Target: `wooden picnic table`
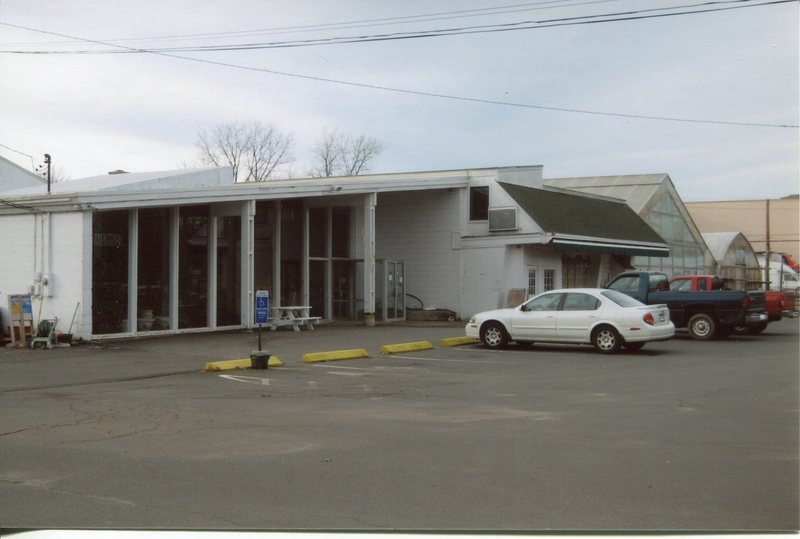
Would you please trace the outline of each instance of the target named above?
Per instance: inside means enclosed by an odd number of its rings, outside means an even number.
[[[321,317],[316,317],[310,316],[311,306],[272,306],[271,309],[269,324],[270,330],[275,330],[281,326],[291,326],[293,330],[299,332],[301,326],[305,326],[308,330],[314,330],[314,324],[318,323]]]

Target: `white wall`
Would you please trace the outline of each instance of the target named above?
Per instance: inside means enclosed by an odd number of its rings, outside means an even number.
[[[506,275],[506,247],[501,245],[496,247],[466,248],[461,251],[462,259],[462,310],[459,314],[462,319],[467,319],[479,312],[493,309],[504,306],[508,287],[505,281]]]
[[[376,257],[405,262],[405,291],[422,299],[426,308],[433,307],[450,309],[461,315],[459,302],[460,290],[460,251],[454,248],[453,234],[458,236],[461,206],[461,189],[379,194],[376,212]]]
[[[42,306],[42,318],[58,318],[57,328],[67,334],[73,316],[75,316],[75,321],[71,331],[77,337],[85,338],[81,314],[84,309],[90,311],[90,305],[82,305],[84,272],[90,270],[92,261],[91,251],[83,253],[83,213],[79,212],[52,214],[52,262],[50,268],[53,282],[51,286],[52,297],[45,297]],[[75,313],[78,302],[82,302],[76,316]]]
[[[34,323],[44,318],[58,317],[58,329],[66,334],[78,303],[82,299],[84,278],[84,263],[91,264],[91,252],[88,261],[84,261],[83,250],[83,217],[81,212],[15,215],[0,216],[0,243],[4,252],[0,259],[0,311],[3,319],[4,333],[9,334],[10,314],[8,308],[8,294],[29,294],[33,289],[32,304]],[[82,330],[81,317],[79,311],[72,333],[80,336]],[[48,284],[34,287],[40,273],[48,277]]]
[[[34,269],[34,230],[35,218],[31,213],[24,215],[14,215],[0,216],[0,247],[3,253],[0,257],[0,311],[2,315],[3,331],[6,336],[10,335],[9,327],[10,321],[10,313],[8,309],[8,294],[28,294],[28,287],[32,285],[32,281]]]

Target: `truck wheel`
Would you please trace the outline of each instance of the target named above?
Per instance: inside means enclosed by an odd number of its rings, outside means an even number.
[[[488,321],[481,327],[480,338],[485,347],[491,349],[499,349],[505,347],[508,342],[508,335],[503,325],[496,321]]]
[[[688,324],[688,330],[691,337],[698,340],[709,340],[713,338],[716,332],[716,322],[712,317],[704,313],[700,313],[690,317]]]
[[[610,354],[618,352],[622,345],[622,339],[617,331],[613,327],[607,326],[601,326],[594,331],[592,335],[592,343],[596,351],[601,353]]]

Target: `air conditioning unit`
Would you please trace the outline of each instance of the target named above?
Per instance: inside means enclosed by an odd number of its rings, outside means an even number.
[[[504,208],[489,208],[488,212],[489,222],[489,232],[513,231],[517,230],[517,220],[516,207],[508,207]]]

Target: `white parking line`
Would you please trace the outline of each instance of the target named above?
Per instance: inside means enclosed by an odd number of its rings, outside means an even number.
[[[473,360],[455,359],[433,358],[427,357],[411,356],[393,355],[392,358],[408,359],[425,361],[438,362],[452,362],[463,363],[486,364],[492,364],[501,363],[498,361],[489,361]]]
[[[229,375],[223,374],[218,377],[234,381],[262,385],[270,385],[270,379],[266,378],[236,375]]]
[[[337,365],[327,365],[323,363],[314,363],[310,365],[315,368],[338,369],[357,370],[361,370],[370,371],[374,368],[357,367],[353,367]]]

